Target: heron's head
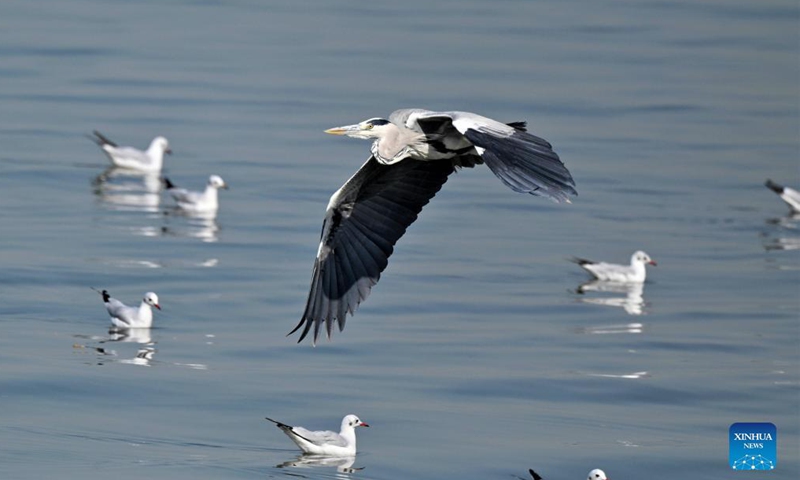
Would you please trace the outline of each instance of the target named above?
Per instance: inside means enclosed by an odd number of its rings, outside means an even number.
[[[343,135],[355,138],[366,139],[374,139],[381,138],[390,128],[397,128],[387,120],[380,118],[372,118],[353,125],[337,127],[325,130],[325,133],[336,135]]]
[[[220,188],[224,189],[228,189],[228,186],[220,176],[216,175],[211,175],[208,181],[208,185],[214,188],[220,189]]]

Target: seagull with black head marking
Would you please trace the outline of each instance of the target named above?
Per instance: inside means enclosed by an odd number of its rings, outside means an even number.
[[[594,470],[590,471],[587,477],[587,480],[609,480],[604,471],[600,469],[592,469]]]
[[[144,296],[141,304],[137,307],[128,306],[116,299],[111,297],[107,290],[98,291],[101,295],[105,306],[111,318],[111,321],[115,328],[125,329],[152,328],[153,316],[152,307],[161,309],[158,296],[152,292],[147,292]]]
[[[645,265],[651,265],[656,266],[657,264],[648,254],[640,250],[633,253],[629,266],[604,262],[597,262],[581,258],[574,257],[569,260],[575,263],[594,276],[597,280],[624,283],[641,283],[645,282],[646,276],[646,269]]]
[[[546,197],[556,202],[569,202],[569,197],[577,194],[572,176],[547,141],[528,132],[525,122],[504,123],[469,112],[437,112],[420,109],[404,109],[393,112],[388,119],[374,118],[356,124],[328,129],[326,133],[373,140],[370,158],[331,198],[328,204],[305,309],[299,323],[290,334],[302,329],[298,342],[303,340],[312,329],[315,344],[323,324],[330,339],[334,323],[342,330],[348,314],[352,316],[360,303],[365,300],[387,265],[395,244],[415,220],[422,209],[436,194],[454,171],[461,167],[471,168],[485,163],[504,184],[516,192]]]
[[[594,469],[590,471],[587,477],[587,480],[609,480],[606,475],[604,471],[600,469]],[[543,478],[536,472],[532,469],[529,469],[529,473],[533,480],[543,480]]]
[[[313,431],[297,426],[291,426],[267,417],[264,417],[280,429],[305,453],[310,454],[334,456],[353,456],[357,453],[355,427],[370,427],[366,423],[361,421],[356,415],[350,414],[343,418],[339,434],[332,431]]]
[[[147,173],[156,173],[161,171],[163,164],[163,155],[172,153],[167,139],[162,136],[158,136],[153,139],[147,150],[140,150],[133,147],[123,146],[118,145],[96,130],[91,135],[87,135],[89,139],[96,143],[103,151],[114,166],[130,170]]]
[[[190,191],[186,189],[175,186],[168,178],[164,178],[165,187],[167,191],[173,198],[180,209],[188,213],[214,213],[219,209],[218,192],[221,189],[228,189],[228,186],[220,176],[216,175],[211,175],[208,180],[206,187],[203,191]]]

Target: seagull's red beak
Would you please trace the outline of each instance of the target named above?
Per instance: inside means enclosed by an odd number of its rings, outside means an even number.
[[[161,308],[159,304],[154,304],[155,308],[158,308],[156,309],[161,310]]]
[[[647,263],[651,264],[649,265],[657,266],[657,262],[653,260],[649,260],[651,261]]]
[[[369,427],[369,425],[368,424],[364,422],[359,422],[361,423],[357,426],[365,427]]]

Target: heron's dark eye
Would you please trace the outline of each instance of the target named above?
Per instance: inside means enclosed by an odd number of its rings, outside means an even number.
[[[365,125],[364,129],[369,130],[373,129],[374,125],[371,123],[369,123]]]

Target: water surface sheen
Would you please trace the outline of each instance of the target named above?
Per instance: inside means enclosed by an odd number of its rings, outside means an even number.
[[[580,479],[597,466],[614,479],[663,478],[721,479],[737,476],[728,467],[727,427],[733,422],[768,421],[778,425],[779,459],[771,478],[796,478],[800,470],[798,379],[800,223],[763,184],[766,178],[800,188],[798,5],[781,1],[535,2],[458,0],[436,2],[240,1],[117,2],[104,0],[6,1],[0,5],[0,210],[2,217],[0,296],[0,464],[3,478],[171,478],[445,479],[478,480],[525,478],[531,466],[548,479]],[[455,174],[402,239],[380,283],[342,333],[314,348],[285,337],[302,312],[326,201],[369,155],[367,143],[323,135],[324,129],[387,114],[400,107],[474,111],[503,121],[528,120],[531,131],[551,141],[574,175],[580,195],[568,206],[510,192],[485,167]],[[157,179],[110,173],[102,153],[83,136],[94,128],[123,144],[145,147],[158,133],[169,138],[173,151],[164,170],[176,184],[198,189],[213,172],[229,183],[215,221],[176,216]],[[298,460],[295,446],[263,416],[318,429],[335,429],[346,413],[356,413],[373,428],[359,430],[359,454],[350,473]],[[639,248],[658,260],[642,290],[576,292],[588,276],[565,259],[573,255],[624,263]],[[109,336],[101,300],[89,287],[105,288],[129,304],[151,289],[162,299],[155,330],[139,335]]]

